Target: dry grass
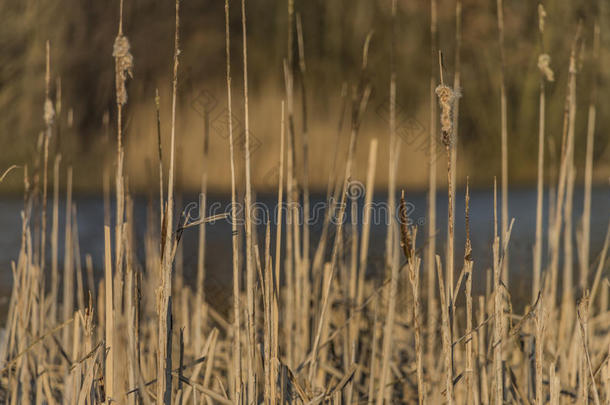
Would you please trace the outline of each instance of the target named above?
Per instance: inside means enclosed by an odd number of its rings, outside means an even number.
[[[590,96],[587,137],[575,131],[577,57],[581,44],[580,27],[572,46],[560,167],[548,229],[543,228],[545,82],[549,67],[541,68],[540,90],[538,195],[532,300],[522,313],[515,312],[505,276],[514,221],[506,218],[507,183],[506,162],[502,163],[501,216],[498,227],[497,188],[494,183],[494,231],[486,293],[475,296],[477,261],[471,247],[470,186],[466,186],[466,247],[461,269],[454,280],[454,213],[457,148],[459,69],[456,65],[453,90],[444,83],[442,63],[439,80],[435,78],[437,55],[433,40],[430,96],[432,140],[442,143],[446,151],[449,237],[444,263],[436,249],[434,224],[418,243],[418,228],[409,223],[405,192],[396,204],[397,172],[402,145],[396,134],[396,67],[392,56],[388,154],[378,155],[378,139],[365,144],[359,136],[371,94],[367,58],[371,35],[364,39],[360,80],[344,94],[352,100],[348,145],[338,149],[326,196],[330,200],[321,237],[310,258],[310,228],[298,220],[298,208],[288,209],[285,222],[256,224],[251,213],[255,198],[250,159],[246,1],[241,2],[244,121],[246,129],[244,160],[234,149],[229,1],[225,0],[227,109],[232,203],[237,202],[237,182],[243,171],[245,182],[245,226],[232,222],[232,306],[224,309],[203,293],[207,275],[215,270],[207,267],[206,199],[202,201],[199,220],[175,219],[176,160],[180,9],[176,0],[169,166],[163,169],[160,109],[156,116],[159,180],[159,212],[149,208],[144,257],[137,257],[132,194],[123,169],[122,112],[127,99],[128,49],[115,53],[117,68],[116,222],[112,233],[109,176],[105,175],[104,246],[104,276],[94,281],[91,256],[86,255],[86,275],[81,267],[76,207],[72,200],[72,170],[68,167],[62,298],[59,289],[59,154],[54,157],[50,271],[46,271],[46,212],[40,225],[34,219],[46,210],[49,143],[58,130],[48,107],[45,111],[46,132],[40,140],[33,174],[25,165],[21,246],[12,269],[14,278],[6,324],[0,339],[0,401],[11,404],[104,403],[210,404],[427,403],[490,404],[601,403],[610,401],[610,372],[607,256],[610,243],[610,222],[602,252],[590,259],[591,185],[597,95]],[[288,12],[297,29],[295,48],[293,26],[289,25],[289,55],[284,64],[285,98],[273,135],[279,138],[278,203],[308,201],[309,163],[305,57],[301,21],[290,0]],[[387,234],[383,281],[368,278],[371,211],[378,158],[388,158],[388,206],[391,213]],[[197,277],[194,289],[179,279],[177,253],[184,229],[199,226]],[[571,223],[575,173],[574,144],[583,137],[587,145],[585,204],[580,231],[575,231]],[[351,181],[360,161],[356,145],[369,145],[364,206],[349,199]],[[429,159],[430,211],[436,208],[436,151],[432,145]],[[206,168],[196,176],[204,196],[208,186],[207,149],[203,150]],[[295,127],[295,95],[301,95],[303,129]],[[573,247],[579,255],[580,283],[573,286]],[[506,111],[502,106],[502,157],[506,159]],[[544,235],[549,239],[548,261],[542,258]],[[45,105],[50,104],[48,62]],[[117,42],[126,42],[120,21]],[[298,70],[292,58],[292,50],[299,50]],[[456,10],[460,38],[461,2]],[[598,38],[591,61],[597,64]],[[431,33],[436,37],[436,20],[432,18]],[[500,42],[502,47],[502,18],[499,12]],[[272,224],[275,228],[275,250],[272,246]],[[393,24],[398,24],[393,0]],[[351,204],[351,217],[347,219],[347,204]],[[231,216],[239,217],[234,203]],[[558,275],[563,258],[563,277]]]

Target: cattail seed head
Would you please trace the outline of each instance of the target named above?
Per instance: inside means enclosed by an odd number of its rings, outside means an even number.
[[[403,250],[406,259],[410,260],[413,247],[413,241],[411,233],[408,226],[409,222],[407,205],[405,200],[404,191],[402,191],[399,209],[400,221],[400,225],[401,239],[400,244]]]
[[[554,81],[554,73],[552,69],[550,67],[550,62],[551,60],[550,55],[546,54],[541,54],[538,58],[538,67],[540,71],[545,77],[547,81],[552,82]]]
[[[538,17],[539,29],[540,33],[544,32],[545,23],[545,19],[547,15],[543,5],[539,3],[538,8]]]
[[[436,89],[436,93],[438,97],[441,110],[440,120],[441,124],[441,130],[442,134],[441,139],[444,146],[449,147],[453,140],[453,105],[455,98],[455,93],[450,87],[441,84]]]
[[[127,101],[127,93],[125,83],[128,77],[126,76],[133,77],[132,71],[133,65],[133,57],[130,51],[130,45],[128,39],[124,35],[120,34],[116,37],[113,47],[113,57],[115,58],[116,86],[116,92],[117,104],[121,105],[125,105]]]
[[[49,127],[53,124],[55,117],[55,110],[53,104],[49,98],[48,97],[45,101],[44,106],[44,111],[43,116],[45,124]]]

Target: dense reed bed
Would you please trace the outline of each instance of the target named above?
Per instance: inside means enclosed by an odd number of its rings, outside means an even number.
[[[393,36],[390,87],[389,151],[378,151],[378,139],[359,147],[369,148],[364,191],[357,202],[351,193],[358,136],[372,90],[367,78],[367,60],[371,34],[363,41],[361,73],[357,83],[343,90],[344,110],[351,110],[350,120],[340,119],[338,138],[344,125],[350,128],[346,150],[335,149],[336,168],[330,173],[323,227],[316,245],[307,221],[298,219],[309,214],[307,74],[301,18],[289,0],[288,54],[284,63],[285,100],[281,102],[282,117],[277,126],[281,154],[267,157],[279,161],[278,206],[289,203],[274,223],[254,221],[249,135],[246,1],[241,0],[243,97],[245,132],[243,162],[234,147],[230,12],[238,7],[225,0],[227,120],[229,139],[232,213],[206,217],[207,172],[200,173],[202,197],[195,219],[176,202],[176,101],[180,76],[180,2],[176,2],[169,167],[164,167],[158,93],[157,104],[159,203],[149,205],[147,227],[143,232],[144,256],[139,256],[133,201],[124,167],[122,132],[133,60],[121,15],[112,55],[116,65],[117,148],[115,161],[104,172],[115,171],[115,213],[111,216],[109,173],[105,185],[105,227],[99,231],[105,254],[103,278],[95,278],[91,256],[80,254],[76,209],[71,188],[73,173],[68,166],[66,179],[60,179],[61,155],[48,156],[56,129],[55,114],[62,103],[50,101],[50,62],[48,42],[44,114],[45,132],[40,135],[35,162],[23,167],[24,195],[20,251],[12,266],[13,282],[6,324],[0,336],[0,402],[14,404],[138,404],[417,403],[504,404],[610,403],[610,319],[607,271],[610,225],[601,252],[590,252],[590,221],[608,221],[609,217],[591,218],[591,181],[597,95],[590,95],[586,135],[575,132],[577,75],[581,72],[582,25],[571,43],[561,154],[555,180],[547,186],[551,204],[544,208],[545,83],[554,79],[544,47],[544,6],[539,5],[540,70],[539,149],[535,239],[531,299],[522,313],[515,312],[507,275],[513,223],[508,216],[507,116],[503,74],[500,84],[502,167],[500,200],[494,183],[492,268],[481,270],[471,247],[468,184],[464,212],[455,212],[460,76],[461,1],[456,8],[458,51],[451,85],[437,39],[436,0],[431,0],[429,220],[427,228],[411,225],[406,200],[395,180],[402,144],[396,133],[396,67],[394,53],[401,40]],[[206,274],[216,271],[206,265],[206,244],[214,220],[232,220],[232,300],[227,309],[205,294]],[[377,160],[389,159],[388,220],[384,267],[377,278],[367,277],[373,196]],[[436,144],[447,161],[448,242],[442,255],[436,245]],[[575,174],[574,143],[586,142],[584,205],[580,227],[572,225]],[[198,228],[198,256],[195,282],[185,281],[181,267],[181,237],[188,228]],[[466,226],[464,256],[455,259],[454,222],[463,216]],[[59,209],[66,209],[63,275],[59,267]],[[53,160],[50,243],[47,238],[48,160]],[[589,71],[596,75],[600,28],[596,23]],[[245,210],[237,212],[239,170],[245,173]],[[502,0],[497,1],[500,54],[503,47]],[[474,281],[487,280],[483,295],[474,295]],[[59,207],[60,184],[65,181],[66,207]],[[391,3],[395,31],[397,1]],[[298,105],[302,129],[295,126]],[[544,230],[543,214],[550,218]],[[51,265],[46,261],[50,244]]]

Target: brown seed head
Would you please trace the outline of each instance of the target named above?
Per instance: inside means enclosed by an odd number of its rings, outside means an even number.
[[[543,5],[539,3],[538,8],[538,14],[539,30],[542,34],[544,31],[545,23],[545,19],[547,15]]]
[[[406,259],[410,260],[413,247],[413,243],[410,231],[408,225],[409,222],[407,205],[405,199],[404,190],[401,195],[400,205],[399,207],[400,223],[401,239],[400,244],[403,250]]]
[[[551,57],[547,54],[541,54],[538,58],[538,67],[541,72],[545,77],[547,81],[552,82],[554,81],[554,73],[550,66]]]
[[[55,117],[55,110],[53,106],[53,104],[49,98],[48,97],[45,101],[44,106],[44,111],[43,115],[45,123],[47,126],[51,126],[53,124]]]
[[[438,97],[441,110],[440,118],[442,135],[441,139],[443,144],[447,147],[451,146],[453,133],[453,103],[455,99],[455,93],[451,88],[445,85],[439,85],[436,89],[436,93]]]
[[[113,47],[113,57],[115,58],[116,88],[116,92],[117,104],[122,105],[126,104],[127,100],[127,93],[125,83],[128,77],[126,76],[133,77],[132,71],[133,65],[133,57],[130,51],[130,45],[128,39],[124,35],[120,34],[116,37]]]

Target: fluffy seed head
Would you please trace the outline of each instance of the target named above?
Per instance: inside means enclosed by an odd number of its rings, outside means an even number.
[[[113,47],[113,57],[115,58],[116,88],[116,92],[117,104],[122,105],[126,104],[127,100],[127,93],[125,83],[128,77],[126,76],[133,77],[132,71],[133,65],[133,57],[130,51],[130,46],[128,38],[121,34],[116,37]]]
[[[46,98],[44,105],[44,111],[43,115],[45,123],[47,126],[51,126],[53,124],[55,117],[55,111],[53,105],[53,104],[50,99]]]
[[[451,145],[453,133],[453,104],[455,97],[454,91],[449,87],[445,85],[440,85],[436,88],[436,92],[441,110],[440,118],[442,135],[441,139],[443,144],[447,147]]]
[[[545,77],[547,81],[552,82],[554,81],[554,73],[550,66],[551,57],[547,54],[541,54],[538,58],[538,67],[541,72]]]
[[[538,14],[539,30],[541,33],[544,32],[545,23],[545,19],[547,15],[543,5],[539,3],[538,8]]]

